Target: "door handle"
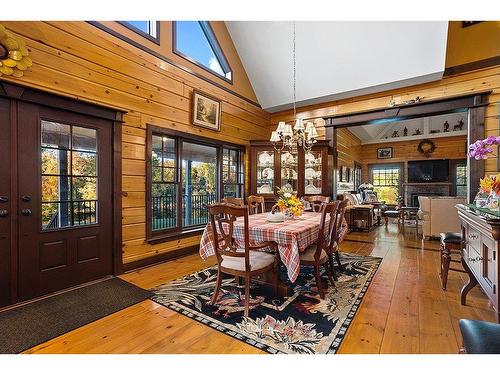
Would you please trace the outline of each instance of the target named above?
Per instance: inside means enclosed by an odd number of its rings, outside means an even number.
[[[23,209],[22,211],[21,209],[21,214],[24,216],[32,216],[32,210],[30,209]]]
[[[31,201],[31,196],[27,195],[23,195],[21,198],[24,202],[28,202]]]
[[[1,210],[0,211],[0,218],[4,218],[8,216],[8,211],[4,209],[3,209]]]
[[[0,203],[4,203],[8,202],[8,197],[6,196],[0,196]]]

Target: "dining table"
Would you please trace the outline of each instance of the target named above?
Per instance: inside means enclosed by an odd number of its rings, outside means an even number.
[[[274,222],[268,221],[268,213],[255,214],[249,216],[249,242],[252,247],[266,242],[276,242],[281,260],[285,266],[289,279],[293,282],[296,280],[300,272],[300,253],[317,241],[321,217],[321,213],[313,212],[303,212],[301,216],[296,218],[286,220],[282,222]],[[214,238],[211,225],[207,224],[201,238],[199,254],[205,260],[210,256],[215,255]],[[244,247],[244,218],[240,217],[234,223],[233,236],[238,246]],[[347,229],[347,222],[341,226],[342,233],[342,239],[345,234]]]

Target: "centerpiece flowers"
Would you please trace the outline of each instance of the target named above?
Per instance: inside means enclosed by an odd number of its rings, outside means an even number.
[[[279,207],[280,211],[284,213],[286,217],[290,218],[295,217],[299,217],[302,213],[304,209],[304,206],[301,200],[294,195],[288,192],[283,191],[283,189],[279,188],[277,190],[277,194],[279,198],[277,202],[277,206]]]

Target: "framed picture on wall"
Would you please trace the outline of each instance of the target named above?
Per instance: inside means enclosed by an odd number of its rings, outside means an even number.
[[[343,175],[342,170],[343,172],[343,166],[339,166],[337,172],[337,179],[339,182],[343,182]]]
[[[348,168],[345,166],[341,166],[341,181],[344,182],[349,182],[348,177]]]
[[[392,151],[393,151],[392,147],[386,147],[384,148],[378,148],[377,151],[377,159],[388,159],[392,158]]]
[[[351,170],[348,166],[346,169],[346,182],[352,182],[351,179]]]
[[[193,95],[192,101],[192,105],[193,125],[201,126],[215,131],[220,131],[221,111],[221,101],[200,91],[194,90]]]

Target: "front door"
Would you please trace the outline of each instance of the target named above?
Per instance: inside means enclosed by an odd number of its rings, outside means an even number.
[[[0,98],[0,158],[2,165],[0,168],[0,306],[6,305],[11,302],[11,281],[12,277],[11,272],[11,253],[13,216],[11,186],[11,177],[12,173],[11,162],[12,151],[11,130],[11,100]]]
[[[111,121],[19,101],[17,105],[17,168],[18,172],[17,195],[17,229],[18,248],[17,261],[18,300],[26,300],[112,274],[112,200],[112,125]],[[0,234],[4,228],[0,226]]]

